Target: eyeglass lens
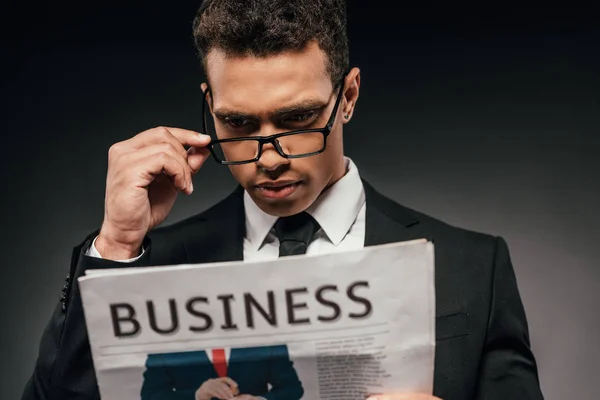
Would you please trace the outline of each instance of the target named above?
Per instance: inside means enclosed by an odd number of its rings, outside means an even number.
[[[325,145],[325,135],[321,132],[304,132],[296,134],[282,136],[275,139],[280,149],[285,155],[294,156],[300,156],[315,153],[322,151]],[[260,144],[258,140],[241,140],[237,141],[225,142],[214,144],[212,148],[218,158],[224,161],[235,162],[241,162],[255,159],[258,155]],[[263,145],[263,152],[273,146],[269,143]]]

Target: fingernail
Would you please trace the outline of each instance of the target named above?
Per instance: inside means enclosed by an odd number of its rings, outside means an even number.
[[[193,186],[193,182],[190,182],[189,189],[190,194],[192,193],[194,189]]]

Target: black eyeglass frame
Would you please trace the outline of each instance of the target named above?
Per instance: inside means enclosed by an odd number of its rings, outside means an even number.
[[[233,138],[211,140],[207,147],[217,163],[224,165],[238,165],[250,163],[258,161],[262,155],[263,145],[267,143],[272,143],[278,154],[287,159],[302,158],[319,154],[325,151],[326,147],[327,138],[333,127],[344,90],[346,74],[345,73],[340,83],[340,89],[331,115],[325,127],[321,128],[305,129],[284,132],[267,136],[247,137],[249,136]],[[319,150],[314,152],[297,155],[286,155],[276,139],[281,137],[306,133],[314,133],[319,131],[323,136],[323,147]],[[258,142],[258,151],[256,157],[250,160],[238,161],[229,161],[223,160],[218,156],[213,148],[214,144],[236,141],[254,141]],[[207,133],[206,109],[207,97],[210,92],[210,86],[204,92],[202,111],[204,132]]]

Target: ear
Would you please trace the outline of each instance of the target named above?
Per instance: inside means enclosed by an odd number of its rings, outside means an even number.
[[[203,82],[200,84],[200,88],[203,93],[205,93],[208,88],[208,84],[207,82]]]
[[[207,82],[203,82],[202,84],[201,82],[200,88],[203,94],[203,96],[207,96],[206,100],[209,107],[210,112],[212,113],[212,92],[208,91],[208,93],[207,94],[208,87],[209,89],[208,84]]]
[[[350,71],[346,77],[345,82],[345,87],[343,97],[343,105],[342,109],[343,115],[343,122],[345,123],[349,122],[352,116],[359,96],[360,80],[360,69],[354,66]]]

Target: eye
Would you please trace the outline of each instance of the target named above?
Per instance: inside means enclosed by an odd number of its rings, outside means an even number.
[[[303,112],[295,114],[289,115],[291,116],[286,117],[286,120],[293,123],[303,122],[307,122],[310,121],[316,117],[317,113],[316,111],[312,110],[311,111]]]
[[[234,128],[240,128],[245,126],[249,124],[251,122],[247,119],[243,118],[237,118],[233,117],[235,118],[226,118],[225,121],[226,124]]]

